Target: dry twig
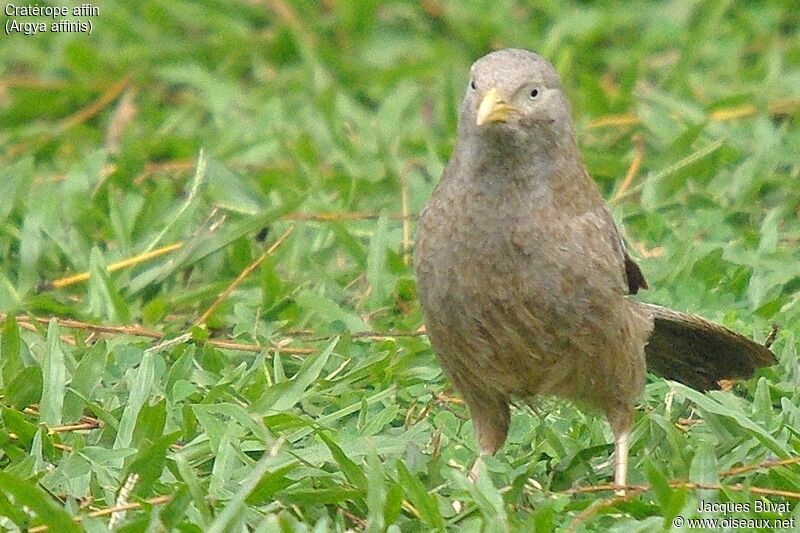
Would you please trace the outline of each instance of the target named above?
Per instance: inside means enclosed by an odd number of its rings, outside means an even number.
[[[178,242],[173,244],[167,245],[111,264],[106,267],[106,272],[111,273],[134,266],[169,253],[183,247],[183,242]],[[50,282],[43,282],[39,287],[39,291],[44,291],[58,289],[86,281],[90,278],[90,272],[84,272],[78,274],[54,280]]]
[[[120,512],[139,509],[146,505],[162,505],[170,502],[173,496],[164,495],[147,499],[142,502],[132,502],[108,508],[101,509],[87,513],[87,516],[94,518],[105,516]],[[29,533],[40,533],[49,530],[48,526],[44,525],[28,529]],[[79,524],[82,520],[82,516],[76,516],[72,519]]]
[[[612,203],[617,201],[621,197],[623,196],[630,186],[640,169],[644,158],[644,142],[641,134],[635,134],[632,139],[635,149],[635,153],[629,168],[623,181],[619,188],[611,200]]]
[[[292,232],[294,227],[290,226],[265,252],[243,270],[231,283],[226,289],[221,292],[217,298],[212,304],[195,323],[195,325],[204,324],[210,316],[240,283],[251,273],[269,256],[276,251]]]

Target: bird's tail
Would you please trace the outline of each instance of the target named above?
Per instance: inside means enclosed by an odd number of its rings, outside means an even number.
[[[653,316],[654,328],[645,350],[648,369],[668,379],[678,381],[699,390],[719,389],[719,380],[744,379],[751,377],[758,368],[775,364],[775,356],[766,346],[755,342],[735,332],[696,316],[641,302],[630,301],[641,310]]]

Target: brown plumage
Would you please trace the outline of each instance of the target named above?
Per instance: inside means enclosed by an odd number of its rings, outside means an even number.
[[[774,363],[774,356],[765,348],[733,332],[696,317],[631,300],[626,296],[648,286],[638,266],[630,258],[599,192],[580,159],[568,104],[553,66],[537,55],[523,50],[501,50],[476,61],[461,109],[455,150],[437,188],[421,214],[415,246],[415,265],[420,299],[430,340],[445,370],[468,404],[482,455],[495,453],[506,440],[510,400],[554,394],[605,413],[615,435],[615,483],[625,485],[628,439],[634,406],[644,386],[646,365],[662,375],[700,389],[714,388],[719,379],[750,377],[756,368]]]

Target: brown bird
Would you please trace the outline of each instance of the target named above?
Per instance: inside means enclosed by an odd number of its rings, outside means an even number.
[[[540,56],[526,50],[508,49],[489,54],[475,62],[461,109],[455,150],[437,188],[421,214],[415,245],[415,266],[419,295],[429,338],[445,370],[469,407],[481,455],[494,454],[506,440],[511,399],[529,400],[542,395],[557,396],[605,413],[615,437],[614,482],[621,487],[626,484],[628,442],[635,403],[644,388],[646,368],[700,390],[717,389],[719,380],[751,377],[756,368],[776,363],[768,348],[704,319],[627,298],[648,285],[637,264],[628,256],[618,231],[594,181],[589,177],[579,154],[569,106],[554,67]]]

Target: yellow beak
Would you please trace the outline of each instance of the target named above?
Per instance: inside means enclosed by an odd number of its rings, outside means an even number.
[[[479,126],[489,123],[506,122],[512,114],[516,112],[516,109],[505,101],[500,95],[496,87],[493,87],[485,94],[479,106],[476,120],[476,124]]]

